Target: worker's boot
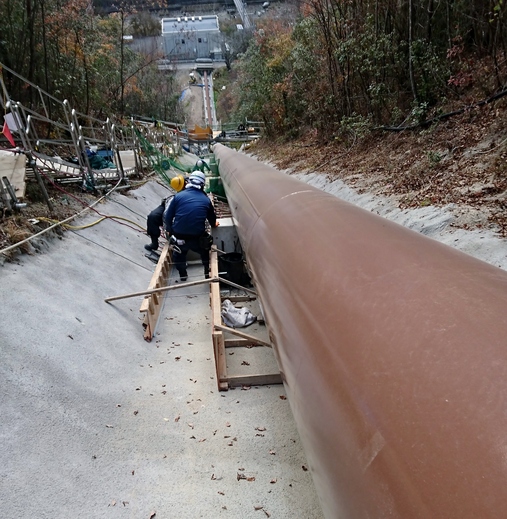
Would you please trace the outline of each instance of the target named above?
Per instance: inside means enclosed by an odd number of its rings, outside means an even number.
[[[152,243],[150,244],[145,245],[144,248],[148,251],[154,251],[158,250],[159,246],[158,240],[152,240]]]
[[[209,270],[209,266],[205,265],[204,265],[204,275],[205,279],[209,279],[210,277]]]
[[[180,280],[183,282],[187,281],[188,277],[187,271],[185,270],[180,270],[179,272],[180,276]]]

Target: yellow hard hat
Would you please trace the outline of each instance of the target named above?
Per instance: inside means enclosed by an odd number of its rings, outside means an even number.
[[[184,188],[185,184],[185,180],[183,176],[184,175],[177,175],[171,179],[170,184],[173,189],[178,192],[182,190]]]

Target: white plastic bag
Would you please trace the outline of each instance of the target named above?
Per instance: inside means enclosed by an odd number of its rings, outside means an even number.
[[[235,328],[244,327],[248,326],[256,321],[257,317],[250,312],[248,308],[244,307],[240,308],[236,308],[230,300],[225,299],[222,304],[221,315],[224,322],[227,326]]]

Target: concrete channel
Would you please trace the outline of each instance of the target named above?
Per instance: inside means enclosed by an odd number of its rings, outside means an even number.
[[[322,513],[283,386],[276,385],[218,392],[214,371],[208,289],[202,285],[169,293],[152,343],[144,342],[140,311],[141,297],[105,304],[104,297],[145,290],[156,266],[143,254],[147,237],[130,226],[107,219],[95,225],[36,243],[33,256],[24,254],[0,267],[0,342],[1,346],[0,385],[2,396],[0,407],[0,517],[32,518],[171,518],[186,519],[222,517],[256,519],[261,517],[321,519]],[[122,216],[144,227],[146,215],[165,194],[165,188],[153,181],[131,192],[116,193],[99,208],[102,214]],[[266,347],[234,350],[228,360],[235,369],[261,368],[275,361]],[[202,267],[190,266],[189,279],[201,279]],[[74,224],[87,225],[99,219],[92,213]]]

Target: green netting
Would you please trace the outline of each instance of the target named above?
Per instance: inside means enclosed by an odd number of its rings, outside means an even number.
[[[169,185],[172,178],[173,178],[180,172],[187,173],[189,168],[184,166],[176,160],[161,153],[138,129],[134,127],[134,130],[139,140],[141,147],[154,171],[161,177],[163,181]]]

